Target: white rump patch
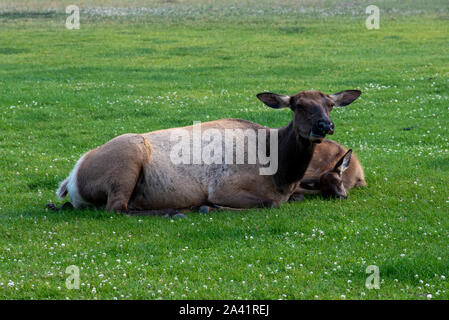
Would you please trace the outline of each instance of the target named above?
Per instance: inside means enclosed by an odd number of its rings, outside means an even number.
[[[85,155],[83,155],[77,162],[75,165],[68,178],[67,190],[72,204],[75,208],[81,208],[86,206],[89,205],[81,196],[78,189],[77,182],[77,173],[80,165]]]

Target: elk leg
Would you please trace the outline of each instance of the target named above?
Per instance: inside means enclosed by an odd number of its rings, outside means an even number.
[[[188,218],[182,212],[172,209],[164,209],[162,210],[130,210],[124,213],[135,216],[163,216],[167,218]]]
[[[59,206],[59,207],[52,203],[47,204],[46,208],[47,208],[52,211],[56,211],[55,212],[68,209],[72,209],[74,208],[72,204],[70,202],[66,202]]]
[[[294,202],[304,201],[304,194],[300,193],[293,193],[289,199],[289,201]]]
[[[210,205],[204,205],[200,207],[199,208],[198,212],[202,214],[204,214],[215,211],[243,211],[252,209],[250,208],[239,208],[224,206],[212,204]],[[266,202],[262,202],[257,206],[253,207],[256,208],[278,208],[279,206],[278,204],[270,201]]]
[[[197,211],[201,214],[206,214],[213,211],[239,211],[246,210],[248,209],[236,208],[228,207],[216,205],[215,204],[212,204],[208,205],[204,205],[199,207],[193,208],[191,209]]]
[[[265,208],[278,207],[278,203],[272,200],[262,196],[257,195],[249,191],[245,190],[232,190],[228,193],[225,187],[217,192],[210,194],[208,198],[208,202],[212,204],[218,209],[225,210],[238,210],[254,208]]]
[[[151,152],[151,145],[143,136],[135,134],[127,134],[118,137],[112,140],[100,147],[91,151],[84,157],[77,173],[77,180],[79,192],[86,202],[99,206],[106,205],[106,210],[114,212],[127,212],[130,199],[139,178],[143,173],[144,165],[148,165]]]
[[[124,171],[120,169],[116,170],[110,175],[115,178],[109,182],[108,189],[109,189],[107,193],[108,195],[106,206],[106,210],[111,211],[124,212],[128,212],[128,204],[130,200],[137,183],[142,170],[142,163],[132,163],[128,164],[128,168]]]

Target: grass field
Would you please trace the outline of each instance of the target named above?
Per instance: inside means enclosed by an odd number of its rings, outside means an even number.
[[[72,1],[4,1],[0,9],[0,299],[225,299],[449,299],[449,133],[449,6],[447,1],[378,1],[382,18],[379,30],[366,30],[366,1],[343,3],[336,1],[290,1],[274,5],[266,1],[237,2],[139,1],[79,1],[81,12],[81,30],[66,30],[64,6]],[[332,111],[337,133],[331,138],[354,150],[364,166],[368,188],[351,191],[347,201],[328,201],[313,197],[275,209],[188,215],[188,219],[173,220],[155,217],[131,217],[101,211],[46,212],[46,203],[57,201],[54,191],[83,153],[122,133],[149,131],[234,116],[277,128],[290,122],[291,114],[288,110],[277,111],[263,106],[254,96],[263,90],[291,94],[310,88],[330,93],[346,89],[362,89],[363,95],[353,105]],[[80,268],[81,288],[77,290],[66,289],[66,268],[72,264]],[[380,267],[380,290],[365,288],[368,265]]]

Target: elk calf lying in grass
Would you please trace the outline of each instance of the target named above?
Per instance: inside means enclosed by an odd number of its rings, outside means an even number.
[[[88,152],[80,158],[68,178],[62,182],[57,192],[60,199],[69,194],[72,205],[76,208],[93,206],[104,207],[108,210],[136,214],[155,214],[148,210],[179,209],[209,205],[236,208],[272,207],[289,200],[306,171],[317,144],[334,131],[334,126],[329,115],[334,106],[347,106],[360,96],[361,92],[357,90],[348,90],[329,95],[318,91],[304,91],[292,96],[265,92],[257,95],[258,99],[273,109],[288,108],[293,112],[293,119],[284,128],[272,129],[242,119],[224,119],[203,123],[200,127],[221,137],[226,135],[226,130],[264,133],[257,137],[257,146],[250,145],[249,138],[243,134],[235,136],[236,143],[243,145],[244,159],[258,158],[251,163],[234,163],[231,149],[231,162],[228,157],[226,140],[206,138],[195,139],[195,126],[167,129],[141,134],[126,134],[115,138],[103,145]],[[211,163],[196,158],[205,154],[200,152],[180,152],[189,160],[193,155],[193,163],[174,163],[172,155],[179,141],[174,142],[173,137],[187,136],[187,147],[199,144],[199,150],[208,150],[214,143],[214,155],[216,162]],[[267,152],[270,159],[276,162],[276,171],[270,174],[261,174],[261,170],[266,167]],[[271,149],[273,139],[276,147]]]
[[[342,146],[334,141],[324,140],[321,144],[317,145],[311,161],[300,183],[293,196],[293,199],[299,198],[301,194],[320,194],[326,198],[347,198],[347,192],[354,187],[358,188],[366,185],[363,169],[357,157],[352,153],[352,149],[347,150]]]

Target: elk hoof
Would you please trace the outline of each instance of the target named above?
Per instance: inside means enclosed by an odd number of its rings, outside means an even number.
[[[199,213],[202,214],[206,214],[210,212],[211,208],[208,206],[201,206],[199,209]]]
[[[53,203],[49,203],[48,205],[47,203],[46,209],[53,211],[58,211],[58,207]]]
[[[167,214],[166,215],[165,213],[164,218],[171,219],[183,219],[188,217],[182,213],[177,213],[175,214],[171,214],[173,215]]]
[[[172,209],[167,209],[166,208],[164,217],[167,218],[178,219],[183,218],[187,218],[187,216],[180,212],[176,210]]]
[[[60,206],[59,209],[61,210],[72,209],[74,208],[72,204],[70,202],[66,202]]]
[[[290,201],[296,201],[294,202],[304,201],[304,195],[299,193],[297,194],[293,194],[290,199]]]
[[[57,211],[69,209],[73,209],[74,208],[72,204],[69,202],[65,202],[65,203],[59,206],[59,207],[52,203],[47,204],[46,208],[49,210],[57,212],[55,211]]]

